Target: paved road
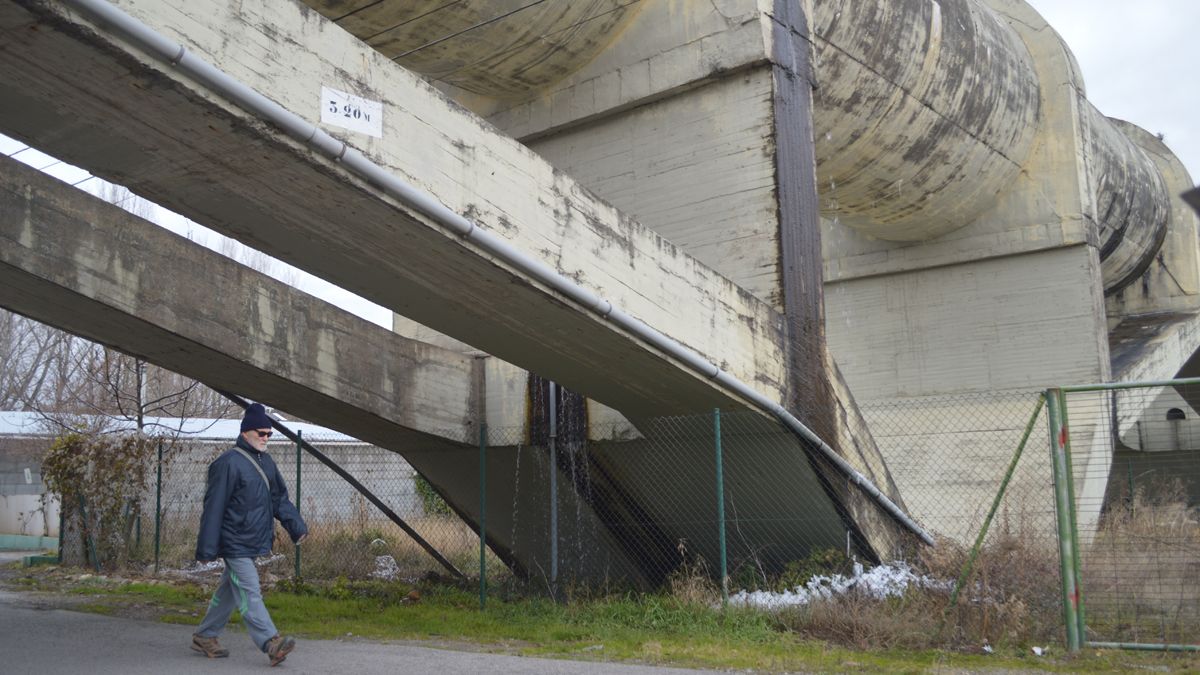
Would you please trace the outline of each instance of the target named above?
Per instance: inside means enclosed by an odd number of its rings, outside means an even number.
[[[241,631],[228,631],[221,641],[232,652],[227,659],[207,659],[189,649],[190,629],[182,626],[53,609],[37,609],[32,595],[0,591],[0,673],[90,673],[95,675],[190,674],[232,675],[246,673],[329,673],[362,675],[399,673],[453,675],[563,674],[568,675],[664,675],[702,672],[691,670],[543,659],[443,650],[417,646],[351,640],[299,640],[296,651],[275,670],[268,670],[267,660]]]

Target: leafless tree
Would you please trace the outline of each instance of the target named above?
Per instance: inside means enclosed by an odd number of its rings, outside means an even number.
[[[0,409],[41,411],[49,424],[66,429],[96,433],[135,425],[139,430],[175,435],[185,420],[199,418],[221,418],[235,413],[234,406],[218,393],[196,381],[96,343],[81,339],[24,317],[0,309]],[[297,287],[299,280],[295,270],[261,252],[243,246],[232,240],[223,240],[219,252],[250,267]],[[98,196],[140,217],[150,220],[157,207],[123,187],[100,181]],[[171,428],[163,428],[162,419],[172,419]]]
[[[0,409],[10,410],[27,408],[33,402],[48,404],[56,403],[64,392],[62,379],[65,374],[68,379],[71,368],[71,336],[19,315],[0,310]]]

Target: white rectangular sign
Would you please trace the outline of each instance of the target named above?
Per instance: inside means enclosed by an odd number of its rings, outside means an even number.
[[[321,122],[378,138],[382,138],[382,102],[370,100],[322,85],[321,94]]]

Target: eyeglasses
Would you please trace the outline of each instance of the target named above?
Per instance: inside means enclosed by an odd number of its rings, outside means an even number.
[[[256,430],[255,431],[259,438],[270,438],[273,434],[273,432],[269,430],[268,431]]]

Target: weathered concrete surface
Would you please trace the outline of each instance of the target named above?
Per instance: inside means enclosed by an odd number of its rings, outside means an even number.
[[[122,350],[217,387],[265,401],[288,412],[402,454],[470,522],[479,518],[477,449],[480,388],[475,385],[476,359],[404,338],[320,301],[12,160],[0,158],[0,306]],[[520,574],[546,567],[543,539],[512,526],[518,513],[544,512],[545,489],[517,490],[507,479],[517,474],[519,456],[496,448],[489,454],[489,545]],[[607,525],[596,518],[591,505],[564,488],[561,499],[564,512],[577,514],[580,545],[593,553],[579,569],[582,576],[622,578],[646,584],[669,571],[640,568],[637,550],[653,546],[643,539],[624,539],[616,545]]]
[[[313,0],[307,4],[400,65],[471,92],[502,97],[517,95],[551,84],[591,60],[640,9],[640,4],[622,0],[534,3],[523,1],[448,3],[443,0],[405,0],[401,2],[379,2],[372,0]]]
[[[1195,309],[1200,305],[1200,220],[1195,212],[1175,196],[1187,191],[1192,185],[1192,179],[1181,162],[1158,137],[1136,126],[1119,120],[1110,119],[1111,124],[1152,159],[1165,185],[1167,210],[1164,220],[1166,225],[1162,245],[1156,250],[1148,267],[1135,284],[1130,284],[1108,295],[1106,305],[1110,328],[1129,316]]]
[[[200,89],[184,95],[189,83],[166,84],[169,79],[125,56],[117,46],[83,30],[82,42],[43,23],[39,31],[28,30],[28,18],[4,5],[5,17],[22,26],[13,31],[25,40],[2,73],[24,94],[3,112],[24,136],[49,138],[47,148],[126,183],[156,199],[290,261],[297,263],[476,345],[482,347],[639,415],[735,407],[739,404],[669,361],[610,331],[595,331],[605,325],[487,260],[478,266],[461,264],[465,247],[434,227],[377,197],[324,161],[239,118],[237,110],[223,110]],[[464,152],[464,133],[494,165],[525,170],[528,192],[513,188],[513,174],[483,179],[485,161],[474,164],[470,180],[431,169],[432,182],[453,184],[451,203],[468,201],[464,186],[487,190],[494,199],[520,203],[513,211],[536,221],[554,220],[555,227],[539,234],[477,204],[465,209],[486,223],[489,213],[517,239],[537,239],[543,245],[533,249],[585,283],[592,279],[577,264],[620,283],[611,299],[640,298],[630,310],[662,325],[678,318],[667,330],[689,342],[697,336],[729,359],[718,359],[734,373],[778,394],[782,325],[771,309],[587,195],[513,142],[496,135],[408,78],[408,83],[436,104],[437,122],[462,125],[452,140],[437,135],[446,153]],[[95,145],[98,124],[108,116],[108,103],[76,98],[71,119],[53,116],[56,95],[75,97],[78,86],[103,101],[128,95],[143,106],[130,124],[105,131],[105,144]],[[239,18],[229,25],[255,34],[218,45],[216,49],[254,48],[260,35]],[[890,552],[895,524],[883,520],[886,531],[864,533],[873,547]],[[86,54],[105,75],[88,74],[72,81],[69,64]],[[241,73],[254,82],[271,86],[279,80],[267,67]],[[275,57],[279,66],[295,67],[312,53]],[[31,80],[30,70],[64,68],[57,78]],[[353,213],[354,235],[328,227],[347,218]],[[141,86],[124,89],[107,81],[137,78]],[[167,126],[199,130],[193,137],[174,136]],[[238,155],[237,137],[252,145],[256,152]],[[191,19],[220,20],[199,8]],[[529,325],[531,307],[546,323]],[[872,508],[856,490],[850,492],[866,511]],[[106,142],[114,135],[120,139],[120,153]],[[221,158],[226,155],[239,157],[236,169]],[[440,474],[431,469],[427,475],[442,488]],[[392,149],[409,154],[412,146],[397,143]],[[461,477],[463,462],[447,467]],[[620,370],[595,366],[618,362]],[[428,163],[446,160],[435,152]],[[669,316],[645,310],[651,305]],[[94,54],[86,44],[101,45]]]
[[[521,277],[316,156],[157,64],[144,63],[111,38],[63,16],[60,7],[32,1],[0,6],[8,40],[0,69],[7,95],[0,111],[7,131],[130,187],[139,193],[489,353],[551,377],[602,402],[644,415],[687,412],[734,404],[709,383],[559,297]],[[287,3],[189,4],[183,13],[158,2],[128,1],[116,3],[297,113],[318,120],[317,93],[322,82],[386,101],[383,139],[354,135],[351,141],[378,162],[619,306],[721,364],[731,373],[777,399],[784,388],[781,321],[771,309],[653,233],[624,218],[517,143],[498,134],[408,73],[312,13]],[[120,125],[111,124],[114,105],[122,111]],[[537,323],[526,318],[536,307]],[[624,373],[656,374],[631,378]]]
[[[1197,306],[1196,223],[1174,196],[1192,185],[1168,150],[1142,130],[1105,118],[1088,103],[1078,65],[1061,39],[1024,0],[894,0],[854,5],[818,0],[810,7],[817,58],[814,127],[822,205],[829,334],[852,390],[864,400],[907,397],[927,402],[929,394],[1018,389],[1109,379],[1115,373],[1174,373],[1194,350],[1193,330],[1171,317],[1190,316]],[[770,18],[779,6],[769,2],[646,2],[592,62],[571,61],[561,78],[521,97],[455,93],[459,100],[535,148],[601,195],[779,309],[786,300],[782,223],[768,215],[782,182],[767,155],[777,151],[770,71],[779,60]],[[1107,329],[1122,321],[1116,332],[1127,340],[1110,361]],[[1079,444],[1100,443],[1081,423]],[[924,459],[899,453],[888,459],[921,464]]]
[[[819,60],[815,138],[817,143],[823,215],[871,236],[894,241],[922,241],[958,229],[994,206],[997,194],[1016,177],[1032,145],[1038,121],[1038,82],[1028,52],[1003,20],[977,0],[902,1],[866,3],[854,7],[818,0],[813,28]]]
[[[1131,125],[1122,126],[1105,117],[1087,102],[1082,107],[1087,153],[1082,164],[1087,173],[1089,185],[1096,197],[1096,227],[1106,293],[1110,295],[1127,287],[1147,270],[1162,247],[1167,234],[1171,203],[1162,172],[1131,137],[1131,133],[1142,134],[1147,133]]]
[[[914,271],[909,273],[827,284],[827,326],[831,343],[852,390],[870,400],[976,391],[997,391],[1106,380],[1107,372],[1102,370],[1109,360],[1097,255],[1093,247],[1077,246],[1016,257]]]
[[[0,304],[16,312],[121,349],[216,387],[273,403],[297,415],[341,428],[375,428],[383,419],[394,444],[435,435],[459,441],[472,438],[476,427],[477,390],[472,386],[472,358],[404,338],[296,290],[7,158],[0,161]]]
[[[817,55],[814,130],[823,213],[834,226],[825,231],[838,278],[876,273],[898,262],[909,269],[1089,240],[1100,247],[1106,287],[1110,294],[1131,283],[1150,265],[1162,239],[1170,200],[1153,161],[1087,102],[1073,58],[1050,27],[1022,0],[928,2],[896,0],[848,10],[838,3],[818,0],[812,4],[812,38]],[[769,18],[780,12],[767,2],[674,3],[646,0],[635,19],[608,33],[589,32],[589,39],[611,41],[591,63],[563,54],[558,73],[528,87],[523,98],[508,92],[458,98],[514,135],[531,141],[551,134],[557,144],[588,152],[592,145],[568,129],[599,118],[618,135],[624,127],[613,116],[632,107],[675,95],[686,108],[684,89],[777,59]],[[720,217],[691,219],[678,243],[737,281],[771,271],[755,258],[770,258],[773,250],[763,241],[718,236],[723,230]],[[624,208],[670,238],[681,214],[663,206],[639,209],[635,201]],[[344,18],[342,23],[366,38],[387,26],[370,18],[375,6]],[[1023,221],[1046,201],[1028,193],[1030,175],[1035,189],[1045,193],[1047,182],[1055,182],[1049,216]],[[475,46],[465,36],[451,33],[437,46],[464,58]],[[542,54],[532,42],[512,41],[503,53]],[[773,290],[764,276],[748,287],[770,302]],[[716,238],[735,244],[725,260],[710,250]],[[454,91],[437,67],[413,66]],[[1073,215],[1069,192],[1082,186],[1088,192]],[[887,240],[930,242],[921,248],[888,246]],[[622,205],[623,192],[593,188]],[[411,33],[403,45],[419,49],[423,38]],[[495,1],[492,15],[503,15],[507,6]]]

